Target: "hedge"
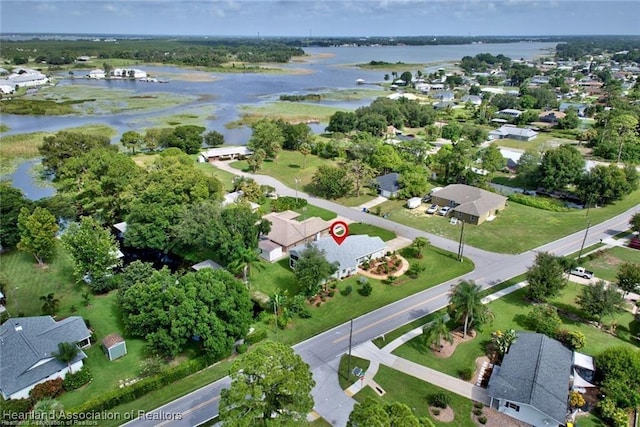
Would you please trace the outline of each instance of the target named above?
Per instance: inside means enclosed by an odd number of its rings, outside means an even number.
[[[33,403],[48,397],[51,398],[55,398],[63,392],[63,378],[56,378],[36,385],[29,393],[29,396]]]
[[[84,366],[83,368],[78,371],[74,373],[68,373],[65,377],[63,381],[63,386],[64,390],[69,391],[75,390],[92,381],[93,377],[88,367]]]
[[[166,369],[158,374],[139,381],[130,386],[110,391],[100,396],[87,401],[70,411],[76,413],[96,412],[108,410],[116,406],[133,401],[148,393],[186,377],[203,369],[207,366],[207,361],[203,356],[183,363],[177,366]]]
[[[555,199],[545,197],[531,196],[526,195],[518,193],[514,193],[509,195],[508,199],[513,202],[532,207],[545,210],[556,212],[566,212],[570,209],[566,207],[562,201]]]

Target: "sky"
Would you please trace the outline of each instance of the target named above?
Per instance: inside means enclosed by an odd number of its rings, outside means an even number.
[[[493,35],[589,35],[593,34],[640,35],[640,0],[357,0],[193,0],[0,0],[0,33],[54,33],[180,35],[291,37],[354,36],[358,37],[375,36],[457,35],[468,36]]]

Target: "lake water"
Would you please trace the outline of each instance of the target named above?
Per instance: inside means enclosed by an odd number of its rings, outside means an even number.
[[[150,120],[153,116],[177,114],[194,108],[203,109],[213,118],[205,121],[207,129],[222,132],[228,145],[245,145],[251,134],[250,128],[226,129],[224,124],[240,119],[239,107],[246,105],[257,105],[275,101],[283,94],[301,94],[326,92],[337,89],[367,89],[366,85],[356,86],[356,79],[363,79],[369,82],[383,82],[384,71],[360,70],[352,65],[376,61],[414,63],[440,63],[444,61],[458,61],[463,57],[485,52],[504,55],[516,59],[529,59],[543,55],[551,56],[555,43],[522,42],[518,43],[461,45],[308,48],[304,51],[310,56],[309,61],[286,64],[286,68],[307,70],[306,73],[290,74],[234,73],[208,73],[216,80],[205,82],[194,82],[177,79],[161,84],[131,81],[68,79],[68,75],[61,74],[60,86],[73,85],[86,85],[104,88],[128,89],[142,95],[156,92],[165,92],[195,96],[206,95],[206,99],[159,111],[139,113],[97,114],[78,116],[36,116],[0,115],[0,121],[11,128],[5,135],[43,131],[54,132],[62,129],[90,124],[104,124],[115,128],[119,134],[112,141],[118,142],[121,134],[128,130],[139,130],[144,127],[155,126]],[[30,198],[38,198],[50,195],[49,191],[34,186],[26,188],[24,183],[30,180],[29,168],[21,167],[11,177],[13,185],[28,193]],[[194,71],[168,66],[142,66],[138,67],[154,75],[175,75]],[[354,101],[323,101],[328,104],[351,109],[370,104],[373,98]],[[314,132],[322,132],[326,124],[311,125]],[[422,72],[430,73],[442,65],[435,64]],[[407,69],[413,73],[418,70]]]

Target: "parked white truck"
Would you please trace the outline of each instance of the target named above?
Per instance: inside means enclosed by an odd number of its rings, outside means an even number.
[[[594,273],[591,271],[587,270],[583,267],[576,267],[570,271],[570,274],[586,279],[590,279],[593,277]]]

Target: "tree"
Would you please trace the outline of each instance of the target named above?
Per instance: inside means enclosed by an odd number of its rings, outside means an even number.
[[[334,166],[320,165],[313,176],[312,181],[316,193],[320,196],[329,199],[333,199],[345,196],[349,194],[353,187],[353,182],[345,168]]]
[[[422,258],[423,256],[422,251],[428,246],[430,242],[429,241],[426,237],[416,237],[412,243],[412,247],[415,248],[417,254],[416,255],[417,258]]]
[[[75,343],[69,342],[59,342],[58,345],[58,352],[51,353],[57,360],[68,365],[69,373],[73,373],[71,363],[76,357],[80,351],[78,347]]]
[[[486,170],[490,173],[502,170],[506,165],[506,159],[502,155],[499,148],[494,144],[490,144],[489,146],[481,151],[480,156],[482,164],[482,168]]]
[[[261,263],[258,249],[251,249],[240,246],[233,251],[231,256],[232,260],[228,267],[230,271],[236,274],[242,271],[244,283],[248,284],[248,279],[250,275],[252,267],[258,270],[265,268]]]
[[[231,383],[229,388],[221,391],[220,408],[220,418],[223,424],[232,426],[279,425],[299,424],[306,422],[306,416],[312,410],[314,402],[311,391],[315,384],[308,365],[289,347],[279,342],[266,342],[234,361],[230,370]]]
[[[167,145],[169,147],[175,147],[187,154],[196,154],[202,147],[203,139],[202,134],[205,129],[204,127],[192,125],[181,125],[183,126],[178,126],[173,130],[172,137],[168,138]]]
[[[295,270],[294,272],[297,284],[307,296],[314,296],[318,291],[320,286],[328,280],[332,274],[337,271],[337,266],[327,261],[324,251],[309,243],[298,257],[295,263]]]
[[[39,300],[43,301],[42,309],[42,313],[53,316],[57,310],[59,306],[60,301],[56,298],[55,299],[55,294],[52,292],[46,295],[40,296]]]
[[[540,183],[546,190],[562,190],[568,185],[576,183],[582,175],[584,168],[584,160],[581,154],[575,147],[568,145],[561,145],[559,148],[549,150],[543,155],[540,166]]]
[[[124,326],[131,335],[145,338],[152,349],[163,356],[172,357],[183,351],[185,347],[195,336],[206,354],[215,359],[229,355],[236,340],[246,335],[250,326],[252,304],[245,286],[226,271],[206,268],[196,272],[190,272],[178,278],[166,269],[154,272],[148,280],[136,283],[128,288],[120,298]]]
[[[53,256],[54,251],[56,244],[56,234],[59,228],[55,218],[48,210],[38,207],[34,209],[32,214],[28,208],[23,207],[18,216],[18,228],[20,231],[20,240],[17,245],[18,249],[32,254],[40,266],[44,265],[46,260]]]
[[[283,146],[284,138],[281,128],[271,120],[263,119],[255,123],[252,127],[253,132],[247,146],[254,151],[260,149],[264,150],[266,157],[276,159]]]
[[[624,298],[615,285],[607,285],[605,281],[600,280],[594,285],[583,287],[581,294],[577,298],[577,302],[586,314],[600,322],[604,317],[613,315],[621,310],[624,303]]]
[[[284,140],[283,143],[283,148],[287,150],[300,150],[301,145],[310,143],[312,136],[312,130],[306,123],[291,124],[279,119],[277,123],[281,129]]]
[[[370,180],[373,175],[373,171],[367,164],[360,160],[356,159],[349,162],[345,165],[348,170],[349,175],[352,179],[355,187],[355,193],[356,197],[359,197],[362,186]]]
[[[443,340],[453,344],[453,336],[447,324],[449,318],[447,314],[442,314],[435,319],[424,326],[422,331],[423,341],[426,346],[439,351],[442,347],[442,342]]]
[[[560,318],[557,313],[557,309],[553,306],[546,304],[533,305],[534,306],[531,312],[526,316],[526,323],[529,329],[534,330],[535,332],[544,334],[550,337],[555,337],[562,323]]]
[[[371,398],[366,398],[365,400],[355,405],[350,415],[347,423],[347,427],[390,427],[394,426],[413,427],[433,427],[434,425],[428,418],[418,419],[407,405],[399,402],[383,403],[377,401]]]
[[[401,197],[407,198],[414,197],[423,197],[427,192],[430,187],[430,184],[428,178],[429,174],[426,168],[422,166],[413,166],[412,168],[408,168],[401,173],[398,182],[401,188],[400,193]]]
[[[629,221],[629,225],[631,229],[632,232],[639,232],[640,234],[640,212],[638,212],[633,215],[632,216]]]
[[[349,112],[337,111],[330,117],[328,127],[327,125],[326,131],[331,132],[338,132],[346,134],[356,129],[356,124],[357,118],[355,113]]]
[[[576,192],[580,198],[584,201],[587,206],[594,204],[599,204],[604,205],[623,198],[635,189],[630,184],[627,179],[625,169],[621,169],[616,165],[612,164],[608,166],[597,165],[582,175],[576,185]]]
[[[569,108],[566,113],[566,116],[562,118],[558,121],[557,127],[560,129],[573,129],[577,128],[580,124],[580,120],[577,112],[575,108]]]
[[[108,279],[114,269],[122,264],[118,256],[119,245],[114,236],[108,229],[101,227],[99,223],[91,217],[82,217],[80,223],[71,223],[61,239],[63,245],[73,259],[74,265],[74,272],[78,280],[85,279],[93,291],[99,293],[109,290]]]
[[[564,267],[562,258],[547,252],[539,252],[536,256],[534,265],[529,268],[526,273],[526,278],[528,283],[527,290],[527,296],[533,300],[543,302],[559,294],[560,290],[565,287],[567,279],[564,274]]]
[[[305,142],[305,143],[300,144],[299,148],[299,152],[303,155],[303,169],[306,169],[306,159],[309,154],[311,154],[312,150],[311,145]]]
[[[122,145],[131,149],[133,154],[135,155],[135,151],[136,147],[140,147],[143,143],[144,139],[142,135],[135,131],[126,131],[122,136],[120,141]]]
[[[465,338],[469,329],[477,329],[491,318],[492,314],[482,302],[481,291],[481,286],[476,284],[472,281],[462,281],[453,287],[449,300],[449,310],[455,321],[463,323],[463,336]]]
[[[39,151],[43,158],[42,162],[45,169],[55,174],[66,160],[72,158],[79,156],[96,148],[110,146],[110,142],[109,137],[72,131],[60,131],[54,135],[45,137]]]
[[[392,145],[385,144],[383,145],[379,145],[371,155],[368,160],[368,162],[372,168],[376,169],[380,174],[385,174],[395,170],[398,170],[403,163],[401,158],[397,151]]]
[[[224,136],[220,133],[214,130],[212,130],[204,134],[203,138],[205,145],[209,146],[210,147],[216,147],[220,146],[224,144]]]
[[[598,368],[596,371],[596,380],[600,381],[601,389],[604,394],[615,402],[618,407],[623,408],[630,408],[637,407],[640,403],[640,353],[635,349],[624,346],[614,346],[606,349],[595,357],[595,363]]]
[[[20,230],[18,224],[18,218],[22,208],[32,209],[32,202],[25,198],[21,190],[12,187],[9,182],[0,182],[0,247],[4,249],[15,247],[20,240]]]
[[[631,292],[636,293],[640,293],[640,264],[636,263],[626,262],[619,267],[616,277],[618,288],[623,291],[625,296]]]
[[[263,163],[266,158],[266,151],[260,148],[254,151],[247,159],[247,163],[251,168],[253,173],[255,173],[261,168]]]

